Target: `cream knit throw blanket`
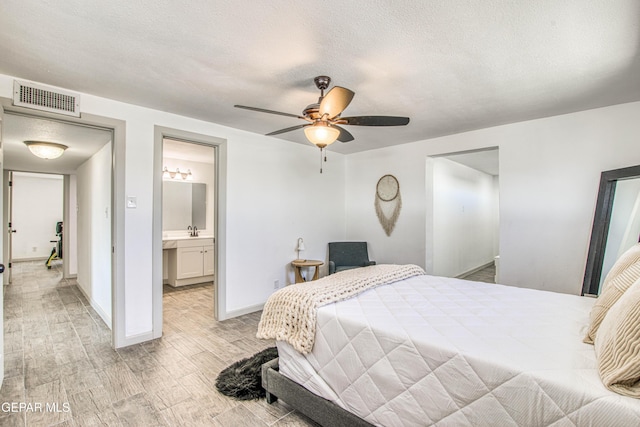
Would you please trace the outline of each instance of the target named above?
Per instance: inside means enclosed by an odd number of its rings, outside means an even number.
[[[315,338],[317,309],[322,306],[347,299],[374,287],[394,282],[417,275],[425,274],[423,269],[415,265],[388,265],[382,264],[348,270],[331,275],[315,281],[292,285],[283,288],[271,295],[265,305],[258,328],[257,337],[264,339],[274,339],[287,342],[300,352],[306,354],[312,350]]]

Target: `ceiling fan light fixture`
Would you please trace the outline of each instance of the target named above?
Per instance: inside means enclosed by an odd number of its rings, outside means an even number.
[[[309,141],[320,148],[324,148],[336,141],[340,134],[340,130],[324,122],[319,121],[310,126],[304,128],[305,135]]]
[[[31,153],[40,158],[48,160],[57,158],[61,156],[68,147],[62,144],[55,143],[43,141],[24,141]]]

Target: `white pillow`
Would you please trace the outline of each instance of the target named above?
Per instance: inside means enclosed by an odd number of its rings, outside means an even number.
[[[640,242],[626,251],[616,262],[606,277],[603,283],[601,292],[593,306],[590,315],[590,325],[584,340],[585,343],[593,344],[599,327],[606,315],[608,311],[633,283],[640,278]]]
[[[637,280],[620,298],[609,310],[601,324],[595,338],[595,350],[599,373],[604,385],[611,390],[620,394],[640,399],[640,280]]]

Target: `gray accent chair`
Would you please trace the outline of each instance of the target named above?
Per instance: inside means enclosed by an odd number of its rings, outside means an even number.
[[[369,260],[367,248],[367,242],[329,242],[329,274],[331,274],[349,269],[368,266],[377,264],[375,263],[377,262]]]

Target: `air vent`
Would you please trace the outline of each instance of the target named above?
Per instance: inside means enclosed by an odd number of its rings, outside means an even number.
[[[80,96],[79,94],[40,84],[15,80],[14,83],[14,92],[13,105],[18,106],[25,107],[50,112],[80,117]]]

